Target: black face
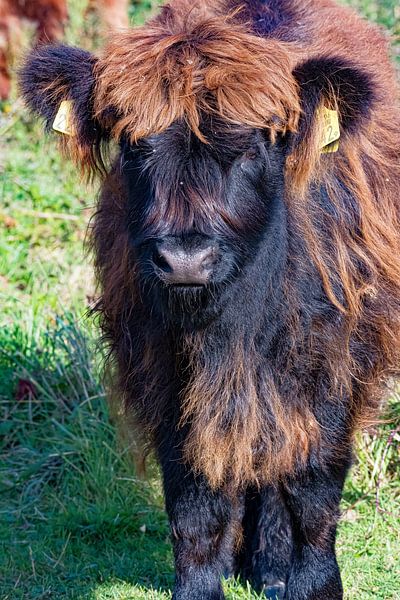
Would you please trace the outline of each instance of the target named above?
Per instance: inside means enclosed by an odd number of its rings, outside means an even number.
[[[282,212],[285,148],[285,141],[280,139],[272,145],[265,132],[219,124],[214,129],[211,123],[206,134],[208,143],[203,143],[182,124],[175,124],[162,134],[150,137],[134,146],[126,142],[122,144],[121,167],[129,193],[129,229],[141,280],[142,298],[158,313],[168,320],[186,327],[202,325],[219,314],[228,298],[230,285],[243,276],[247,265],[255,261],[261,244],[276,245],[276,228],[272,225]]]

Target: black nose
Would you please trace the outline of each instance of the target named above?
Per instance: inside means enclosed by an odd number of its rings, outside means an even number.
[[[189,286],[204,285],[208,282],[216,260],[216,248],[211,245],[205,247],[193,249],[186,249],[180,246],[170,246],[159,243],[157,246],[154,261],[156,265],[161,272],[162,278],[166,283],[173,285],[185,285]]]

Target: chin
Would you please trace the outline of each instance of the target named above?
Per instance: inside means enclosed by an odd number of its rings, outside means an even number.
[[[161,289],[153,289],[153,315],[157,314],[161,317],[164,324],[178,331],[190,332],[199,330],[206,327],[221,314],[222,308],[221,291],[215,286],[204,286],[174,285],[172,286],[165,286]]]

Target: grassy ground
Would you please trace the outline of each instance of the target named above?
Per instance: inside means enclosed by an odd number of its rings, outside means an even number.
[[[99,377],[99,355],[93,342],[97,333],[83,316],[94,292],[89,261],[83,256],[82,243],[95,191],[79,184],[72,165],[60,160],[53,141],[44,138],[40,126],[31,122],[18,104],[13,103],[1,117],[2,164],[0,174],[0,545],[0,600],[55,598],[103,600],[169,599],[173,579],[172,560],[156,467],[146,482],[136,480],[128,452],[116,440]],[[374,435],[365,435],[359,442],[359,458],[346,487],[338,544],[347,600],[400,600],[400,508],[398,482],[400,469],[399,436],[392,421]],[[400,34],[396,2],[375,3],[357,0],[358,8]],[[83,38],[82,0],[71,0],[71,24],[67,36],[73,42]],[[255,595],[231,580],[226,585],[228,600],[255,599]],[[132,18],[138,23],[152,6],[150,2],[132,7]],[[393,396],[390,411],[393,419],[400,417],[400,402]]]

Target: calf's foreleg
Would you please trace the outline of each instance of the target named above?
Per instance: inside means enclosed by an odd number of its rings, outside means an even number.
[[[167,449],[165,444],[159,453],[163,474],[166,509],[169,517],[175,562],[176,579],[173,600],[222,600],[224,596],[221,584],[222,574],[231,570],[231,563],[235,538],[235,509],[230,499],[222,491],[212,491],[203,477],[197,477],[182,463],[182,457],[171,440]]]
[[[300,476],[287,482],[285,491],[287,504],[292,517],[294,546],[293,558],[288,581],[287,600],[343,600],[343,591],[340,574],[335,553],[336,528],[339,515],[339,506],[344,482],[350,461],[343,461],[342,465],[333,464],[323,467],[310,467]]]
[[[243,543],[238,558],[236,568],[242,579],[249,581],[254,589],[259,592],[263,591],[266,597],[273,600],[284,600],[286,584],[292,557],[292,532],[291,519],[280,485],[275,486],[266,486],[259,489],[249,489],[246,494],[245,511],[243,522]]]

